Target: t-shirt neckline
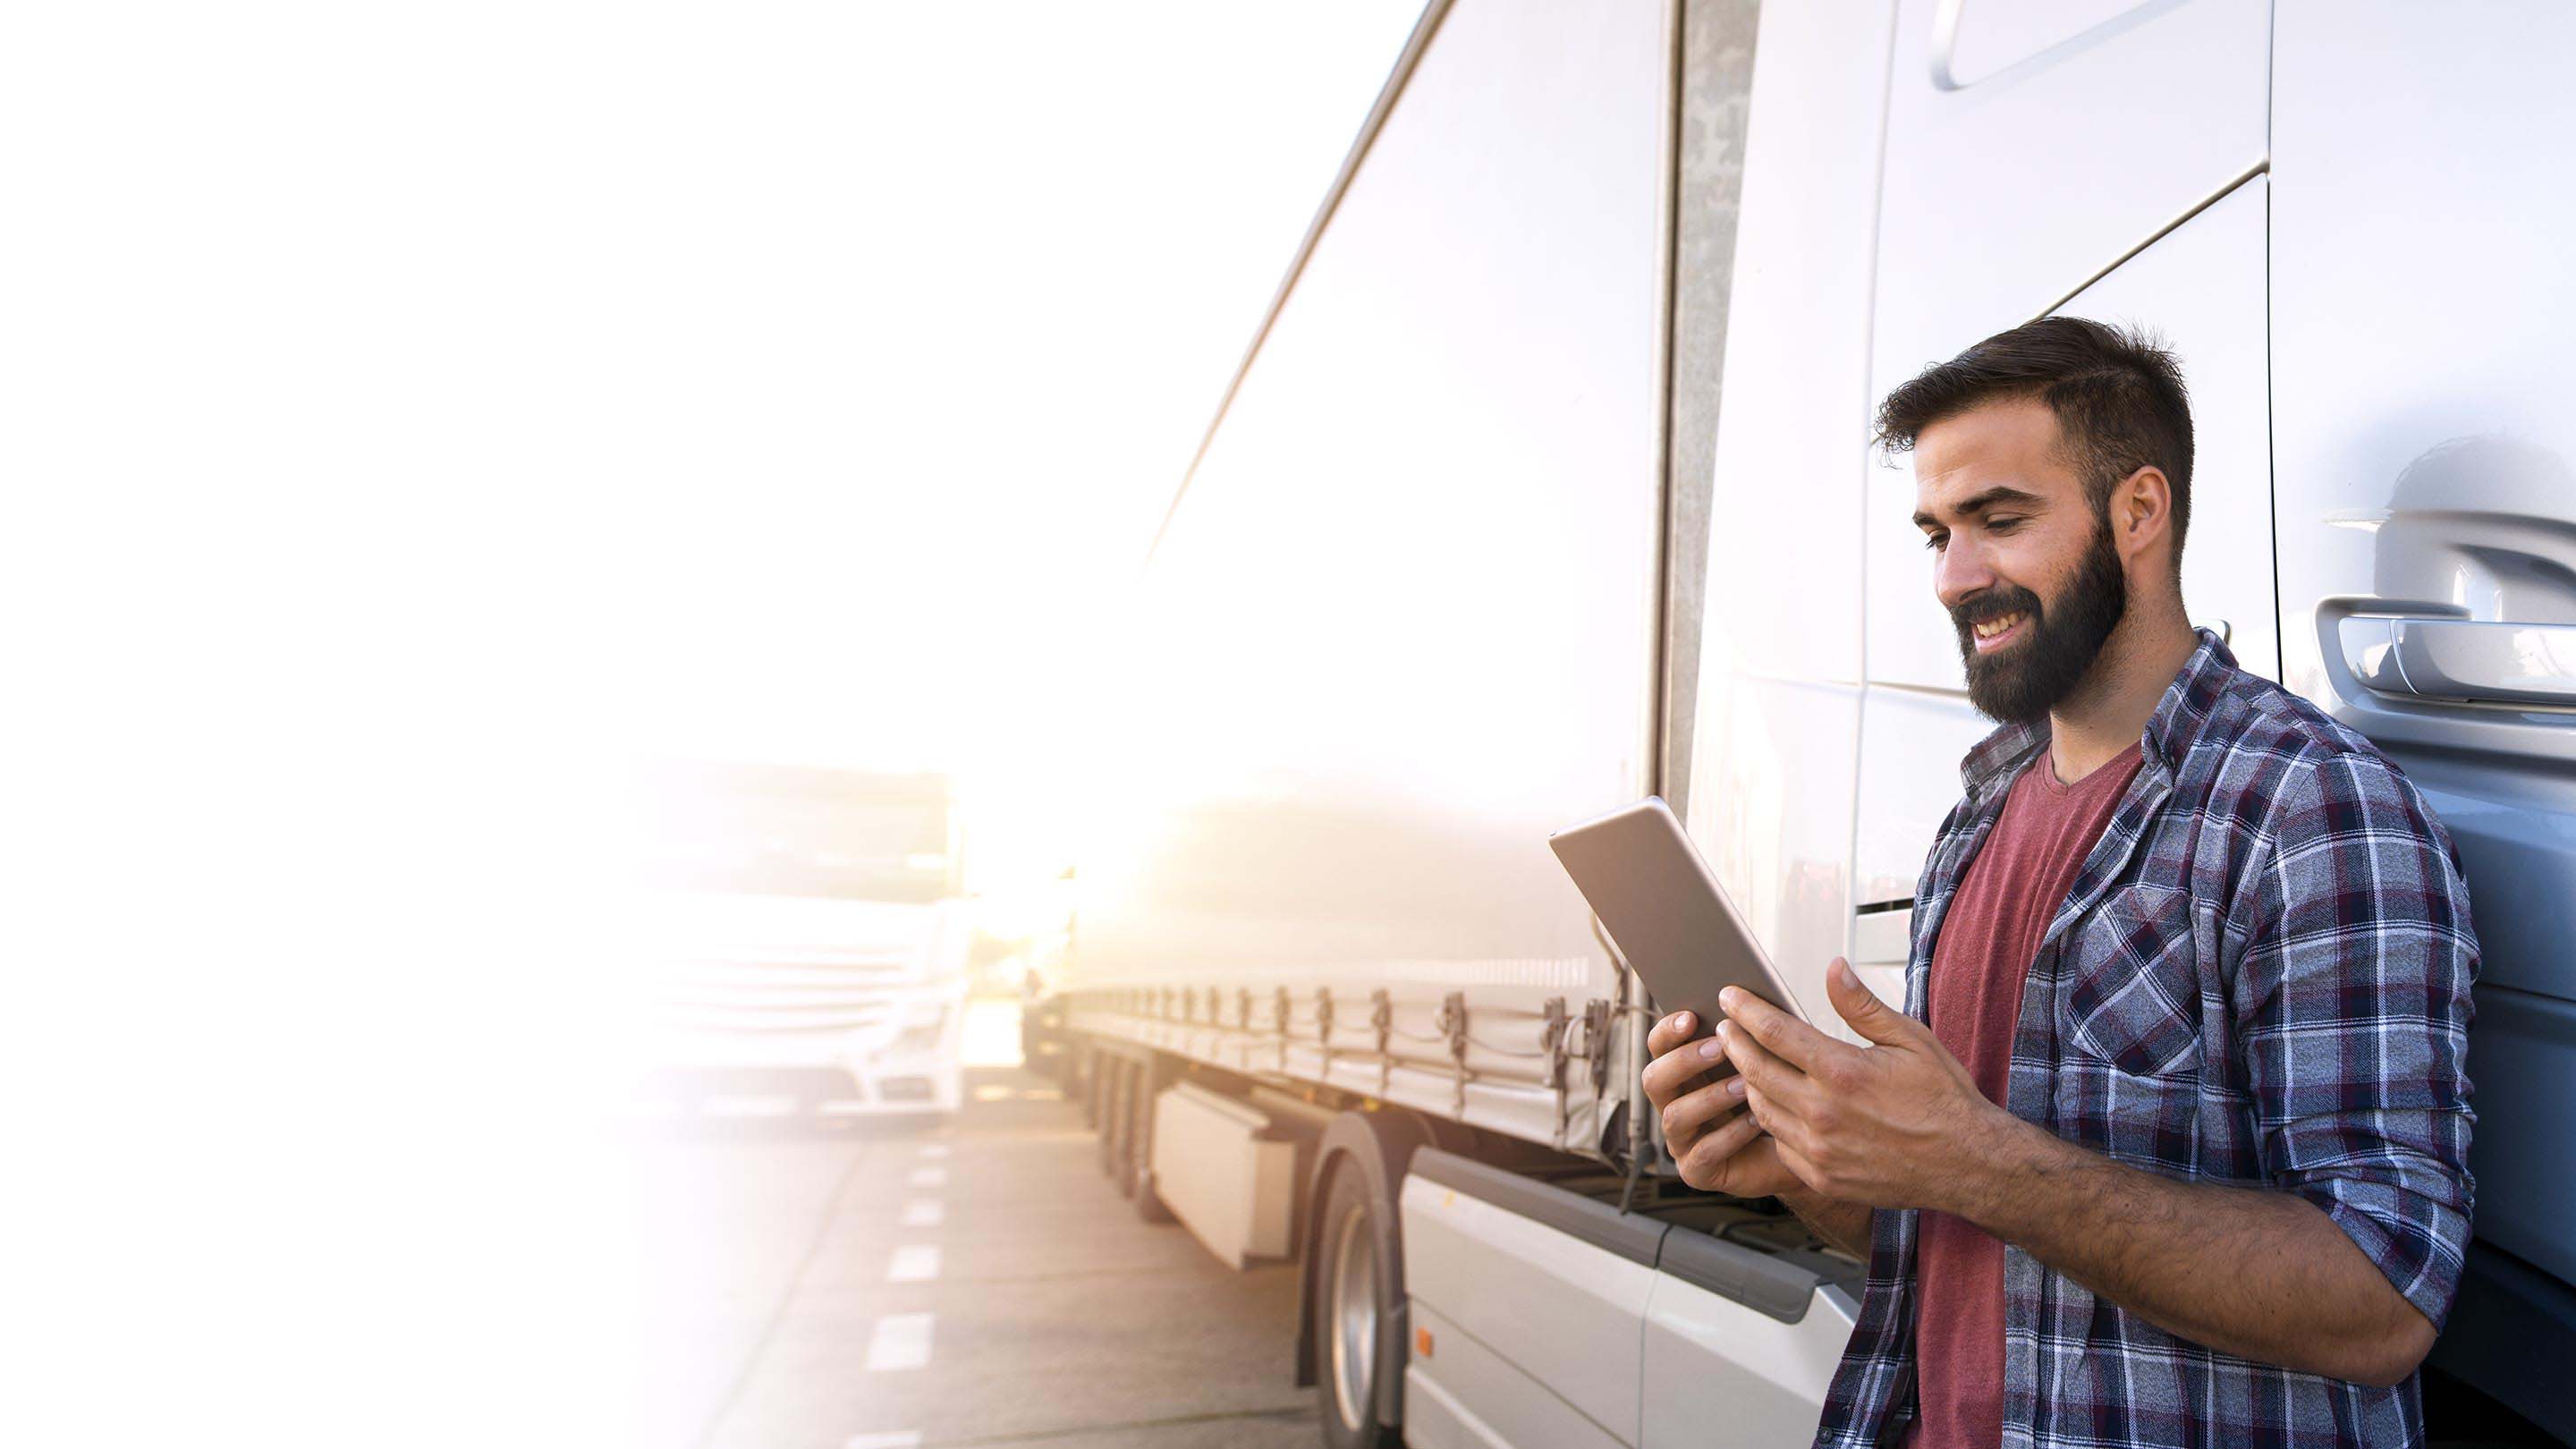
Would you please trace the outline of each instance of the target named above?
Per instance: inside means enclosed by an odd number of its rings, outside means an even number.
[[[2126,749],[2075,782],[2061,782],[2055,774],[2052,749],[2043,748],[2033,763],[2032,770],[2039,778],[2039,786],[2053,798],[2064,799],[2101,786],[2104,775],[2124,775],[2135,764],[2142,760],[2142,742],[2133,741]]]

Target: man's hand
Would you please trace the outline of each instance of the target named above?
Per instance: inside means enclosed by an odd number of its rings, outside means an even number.
[[[1840,1015],[1871,1045],[1862,1048],[1839,1042],[1738,988],[1727,988],[1720,1002],[1730,1019],[1717,1028],[1726,1056],[1738,1067],[1750,1118],[1769,1134],[1779,1164],[1817,1194],[1876,1207],[1953,1207],[1969,1190],[1968,1175],[1982,1158],[1978,1144],[2000,1129],[2005,1113],[1983,1096],[1962,1065],[1927,1028],[1874,997],[1843,959],[1835,958],[1827,972],[1829,998]]]
[[[1741,1197],[1774,1196],[1799,1186],[1797,1178],[1781,1163],[1773,1142],[1744,1108],[1744,1078],[1731,1074],[1719,1081],[1708,1075],[1723,1064],[1722,1048],[1715,1038],[1689,1040],[1698,1022],[1687,1011],[1665,1016],[1650,1031],[1646,1047],[1652,1060],[1642,1073],[1642,1084],[1661,1117],[1665,1140],[1689,1186]]]

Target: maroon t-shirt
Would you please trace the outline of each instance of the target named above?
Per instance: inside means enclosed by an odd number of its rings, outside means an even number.
[[[2001,814],[1957,889],[1935,944],[1928,981],[1928,1023],[1941,1043],[1964,1064],[1984,1096],[2001,1105],[2006,1098],[2010,1057],[2025,979],[2047,928],[2141,762],[2136,744],[2072,785],[2060,783],[2044,750],[2016,780]],[[1911,1449],[1995,1449],[2001,1438],[2003,1381],[2003,1245],[1960,1218],[1927,1210],[1918,1219],[1916,1308],[1917,1418],[1904,1443]]]

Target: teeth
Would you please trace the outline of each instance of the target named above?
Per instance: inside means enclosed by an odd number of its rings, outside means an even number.
[[[2008,630],[2019,622],[2025,616],[2017,612],[1995,619],[1981,622],[1973,626],[1974,632],[1978,638],[1992,638]]]

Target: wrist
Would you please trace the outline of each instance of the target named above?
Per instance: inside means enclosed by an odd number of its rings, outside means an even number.
[[[1835,1200],[1802,1184],[1782,1188],[1774,1194],[1781,1203],[1803,1219],[1812,1221]]]
[[[1986,1227],[2027,1181],[2033,1136],[2054,1141],[2002,1108],[1981,1098],[1965,1123],[1948,1171],[1935,1181],[1922,1206]]]
[[[1866,1261],[1870,1254],[1869,1231],[1870,1209],[1865,1206],[1832,1196],[1801,1185],[1774,1194],[1811,1232],[1831,1245]]]

